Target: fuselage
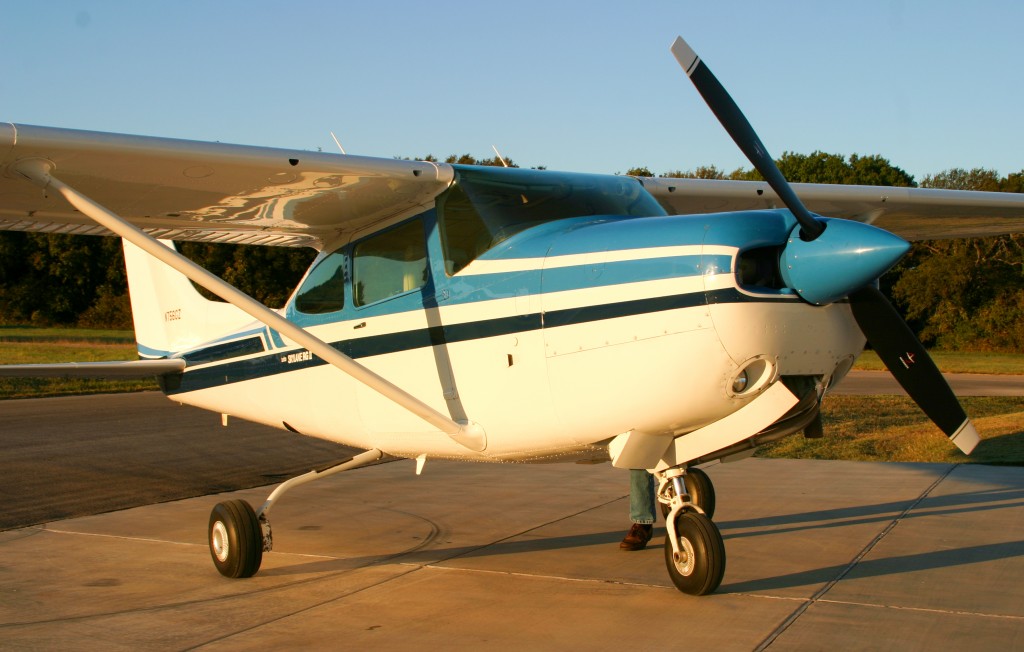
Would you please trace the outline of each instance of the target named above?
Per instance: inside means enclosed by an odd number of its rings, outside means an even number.
[[[284,309],[286,317],[453,419],[475,421],[486,431],[485,450],[470,451],[400,407],[258,324],[178,354],[188,362],[184,375],[164,388],[178,401],[358,447],[409,457],[424,455],[463,459],[533,461],[607,458],[606,442],[631,429],[661,435],[683,435],[736,411],[781,377],[801,378],[799,385],[817,393],[844,373],[865,342],[845,302],[812,307],[779,280],[778,253],[796,224],[787,210],[668,217],[635,181],[624,178],[459,168],[459,183],[440,197],[435,208],[366,235],[355,234],[343,245],[320,255]]]

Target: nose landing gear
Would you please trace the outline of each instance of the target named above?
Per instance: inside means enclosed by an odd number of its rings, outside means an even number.
[[[720,532],[711,519],[715,508],[715,498],[713,486],[707,475],[699,469],[674,468],[654,473],[659,482],[657,494],[666,522],[665,560],[669,575],[677,589],[691,595],[705,595],[717,589],[724,575],[726,562],[725,548]]]

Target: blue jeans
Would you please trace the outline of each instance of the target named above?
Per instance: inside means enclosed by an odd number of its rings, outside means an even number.
[[[630,469],[630,517],[632,522],[640,524],[652,524],[656,521],[655,510],[655,486],[654,477],[644,469]]]

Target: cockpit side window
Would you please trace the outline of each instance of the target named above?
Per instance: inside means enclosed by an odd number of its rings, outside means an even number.
[[[339,311],[344,307],[345,291],[345,274],[347,258],[342,252],[335,252],[322,259],[307,276],[296,295],[294,306],[297,311],[307,314],[321,314]]]
[[[353,256],[354,301],[356,306],[362,306],[423,287],[427,281],[427,259],[425,233],[422,221],[417,219],[364,240],[355,246]]]

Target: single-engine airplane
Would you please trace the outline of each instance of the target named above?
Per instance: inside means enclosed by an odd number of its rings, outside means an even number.
[[[140,361],[3,368],[6,375],[156,375],[165,394],[176,401],[367,450],[338,465],[287,480],[257,509],[235,499],[214,506],[207,531],[214,565],[226,577],[250,577],[273,546],[269,511],[285,491],[297,484],[370,463],[386,454],[417,460],[417,473],[428,458],[526,462],[610,461],[617,467],[651,470],[668,529],[664,550],[669,575],[682,592],[698,595],[715,591],[725,572],[725,548],[713,519],[714,487],[697,464],[745,456],[757,445],[796,433],[820,434],[819,405],[868,342],[927,415],[966,453],[978,442],[977,432],[923,348],[874,283],[909,248],[905,239],[986,235],[1024,231],[1024,196],[994,193],[787,183],[744,116],[711,71],[681,38],[670,48],[694,85],[767,183],[630,177],[442,164],[0,124],[0,229],[121,236]],[[319,254],[283,309],[269,309],[175,252],[171,239],[314,247]],[[223,297],[226,303],[202,299],[188,279]]]

